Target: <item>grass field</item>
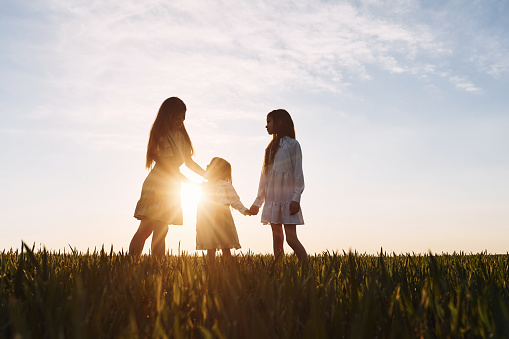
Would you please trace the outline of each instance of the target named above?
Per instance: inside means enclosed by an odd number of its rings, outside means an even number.
[[[0,252],[0,337],[94,338],[110,337],[127,338],[313,338],[509,338],[509,256],[481,254],[423,255],[364,255],[353,253],[325,253],[310,257],[311,272],[304,270],[293,256],[285,256],[281,270],[274,266],[272,255],[248,255],[235,257],[229,262],[223,262],[219,256],[212,264],[199,255],[168,256],[159,261],[147,256],[132,258],[125,254],[101,251],[92,253],[50,253],[23,245],[22,252]]]

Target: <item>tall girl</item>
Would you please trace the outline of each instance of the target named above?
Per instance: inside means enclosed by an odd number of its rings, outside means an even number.
[[[293,249],[300,261],[308,265],[309,260],[305,249],[297,237],[296,225],[303,225],[304,221],[300,205],[301,195],[304,189],[304,180],[302,166],[302,155],[299,142],[295,138],[294,123],[289,113],[283,109],[277,109],[268,113],[266,127],[268,134],[274,136],[266,149],[257,197],[250,209],[253,214],[257,214],[261,205],[264,204],[261,219],[262,224],[270,224],[272,229],[274,257],[279,260],[284,253],[283,246],[284,242],[283,225],[288,245]]]
[[[217,249],[221,249],[224,257],[229,258],[231,255],[230,248],[240,249],[240,244],[236,228],[230,210],[230,205],[244,215],[251,215],[249,210],[242,203],[232,184],[232,172],[230,163],[221,158],[214,157],[207,168],[204,178],[208,180],[203,189],[202,198],[198,207],[196,230],[196,250],[207,250],[207,255],[209,259],[214,258]]]
[[[151,170],[142,186],[141,196],[138,202],[133,216],[140,220],[140,224],[131,241],[129,249],[130,254],[139,256],[142,252],[146,240],[152,233],[152,253],[159,258],[165,255],[165,237],[168,231],[168,224],[183,225],[183,216],[181,204],[181,181],[188,181],[180,172],[179,168],[184,162],[189,169],[202,176],[205,171],[196,163],[191,158],[194,152],[192,144],[184,125],[186,113],[186,106],[182,100],[176,97],[167,98],[162,104],[151,129],[147,149],[145,167]]]

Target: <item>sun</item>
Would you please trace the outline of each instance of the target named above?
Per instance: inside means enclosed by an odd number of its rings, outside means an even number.
[[[194,183],[182,183],[181,190],[181,198],[183,213],[189,215],[195,215],[197,210],[197,206],[201,196],[201,189],[200,184]]]
[[[197,206],[201,197],[201,186],[200,184],[204,181],[202,177],[188,169],[184,164],[180,168],[181,173],[191,181],[191,183],[182,182],[181,189],[181,197],[182,209],[186,219],[190,220],[194,220],[196,216],[197,210]]]

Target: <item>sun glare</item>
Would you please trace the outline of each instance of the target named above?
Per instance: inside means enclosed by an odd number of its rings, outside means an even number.
[[[180,171],[193,183],[182,183],[181,190],[181,199],[182,207],[184,215],[187,215],[187,219],[191,218],[193,220],[196,216],[197,208],[201,195],[201,187],[200,183],[203,183],[203,178],[190,170],[184,165],[180,166]]]
[[[182,207],[184,214],[192,214],[192,215],[196,214],[197,206],[201,196],[201,189],[199,184],[194,184],[182,183],[181,195]]]

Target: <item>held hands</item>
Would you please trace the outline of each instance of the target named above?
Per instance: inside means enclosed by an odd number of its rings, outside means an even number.
[[[252,216],[253,215],[257,215],[259,211],[259,207],[254,205],[252,205],[249,210]]]
[[[295,201],[291,201],[289,209],[290,209],[290,215],[294,215],[298,213],[300,209],[300,203]]]
[[[290,215],[294,215],[298,213],[300,209],[300,203],[295,201],[291,201],[289,208],[290,210]],[[252,205],[250,209],[248,210],[246,210],[245,215],[257,215],[259,211],[259,207],[258,206]]]

